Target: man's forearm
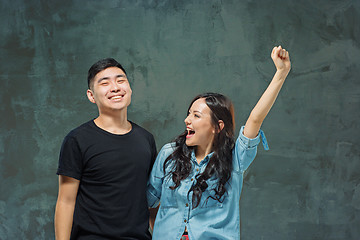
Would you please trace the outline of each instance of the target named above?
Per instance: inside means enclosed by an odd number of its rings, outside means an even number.
[[[152,231],[154,227],[154,226],[157,213],[160,205],[158,207],[154,208],[149,208],[149,214],[150,212],[149,220],[149,224]]]
[[[54,222],[55,224],[55,239],[58,240],[69,240],[70,238],[71,230],[73,221],[74,205],[59,201],[58,201],[56,205],[55,216]]]

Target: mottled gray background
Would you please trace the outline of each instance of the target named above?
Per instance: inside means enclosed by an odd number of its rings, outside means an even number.
[[[206,91],[217,91],[229,96],[235,104],[237,129],[243,124],[252,108],[271,79],[275,70],[269,53],[276,43],[290,50],[293,68],[274,107],[263,125],[271,149],[267,153],[260,147],[256,160],[247,173],[241,202],[242,240],[341,239],[360,239],[360,178],[359,143],[360,91],[359,86],[360,64],[360,0],[291,0],[287,1],[249,0],[205,0],[199,1],[181,0],[114,0],[110,1],[80,0],[17,0],[0,2],[0,185],[0,239],[50,239],[54,238],[53,219],[58,186],[56,172],[60,145],[64,136],[72,129],[97,115],[97,108],[86,99],[86,74],[91,64],[103,57],[114,57],[124,65],[132,81],[133,101],[129,110],[129,118],[143,126],[154,134],[159,148],[183,130],[187,106],[194,95]]]

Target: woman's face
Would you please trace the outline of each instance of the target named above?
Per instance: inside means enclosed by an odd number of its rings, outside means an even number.
[[[189,110],[188,115],[184,121],[188,132],[186,138],[186,146],[198,146],[204,149],[211,148],[213,141],[215,133],[215,128],[212,123],[211,116],[211,110],[207,105],[204,98],[200,98],[195,101],[192,105]]]

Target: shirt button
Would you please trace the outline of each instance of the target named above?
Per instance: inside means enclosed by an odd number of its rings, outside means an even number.
[[[188,220],[184,219],[184,223],[188,222],[186,221]]]
[[[197,168],[196,171],[199,171],[199,168]]]
[[[191,178],[191,182],[192,181],[195,179]]]
[[[190,206],[188,205],[190,204],[186,203],[186,207]]]

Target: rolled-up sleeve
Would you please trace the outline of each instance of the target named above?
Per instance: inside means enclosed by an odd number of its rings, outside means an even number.
[[[233,153],[236,160],[239,165],[241,171],[244,172],[250,165],[254,159],[256,155],[257,151],[257,147],[261,140],[265,150],[269,149],[265,135],[261,129],[258,134],[255,138],[251,139],[247,137],[243,134],[244,126],[242,126],[240,130],[239,136],[235,144],[234,153]]]
[[[171,144],[167,144],[163,146],[158,155],[153,166],[148,182],[147,187],[147,193],[148,207],[152,208],[156,208],[159,205],[161,196],[163,180],[165,175],[163,170],[163,166],[165,161],[168,156],[172,153],[173,149]]]

